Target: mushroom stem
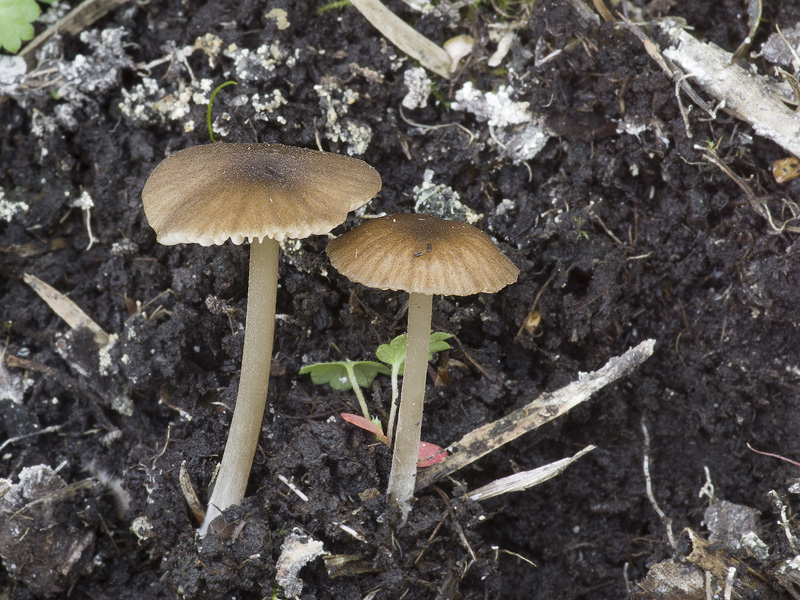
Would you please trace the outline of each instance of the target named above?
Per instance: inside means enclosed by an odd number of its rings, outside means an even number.
[[[280,244],[269,237],[261,242],[252,240],[251,248],[245,334],[242,363],[237,399],[223,457],[200,534],[204,536],[211,521],[227,508],[240,503],[243,499],[260,433],[267,396],[273,344]]]
[[[405,367],[388,489],[389,498],[402,509],[404,521],[410,509],[410,502],[414,491],[422,421],[431,327],[432,295],[412,292],[409,297],[408,320],[408,329]]]

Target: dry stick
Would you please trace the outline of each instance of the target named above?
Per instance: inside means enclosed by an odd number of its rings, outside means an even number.
[[[44,434],[59,432],[63,425],[53,425],[33,432],[8,438],[0,446],[0,451],[2,451],[9,445],[25,439]]]
[[[352,5],[379,31],[403,52],[419,62],[426,68],[446,79],[451,77],[450,69],[451,59],[446,51],[418,32],[388,9],[378,0],[351,0]]]
[[[737,571],[736,567],[732,566],[728,568],[723,598],[725,600],[731,600],[732,596],[734,579]]]
[[[448,513],[452,520],[462,542],[468,551],[474,563],[478,560],[466,537],[464,531],[453,510],[452,504],[446,493],[437,486],[432,487],[440,496],[446,505]]]
[[[724,104],[724,109],[738,118],[752,125],[756,133],[773,141],[794,155],[800,155],[800,118],[775,95],[765,78],[752,74],[733,62],[733,55],[714,45],[701,42],[685,31],[677,21],[668,19],[660,25],[674,46],[663,49],[663,56],[673,61],[707,93]]]
[[[525,490],[529,488],[540,484],[562,473],[568,466],[596,448],[594,445],[589,445],[571,457],[559,460],[535,469],[516,473],[512,475],[498,479],[487,485],[467,493],[471,500],[480,501],[508,493]]]
[[[777,233],[782,233],[785,231],[796,233],[800,233],[800,227],[789,224],[799,218],[796,204],[784,200],[784,205],[788,204],[792,213],[792,217],[783,221],[776,222],[771,213],[767,204],[765,197],[757,197],[751,187],[745,180],[740,177],[713,152],[706,149],[695,146],[695,148],[701,150],[704,158],[708,161],[715,165],[727,175],[743,192],[746,196],[753,210],[767,221],[772,229]]]
[[[25,47],[19,54],[25,60],[29,67],[33,67],[36,57],[35,52],[48,40],[55,34],[69,34],[76,35],[115,8],[128,0],[86,0],[74,8],[57,22],[44,31],[29,43]]]
[[[672,521],[660,507],[657,502],[653,493],[652,486],[652,482],[649,469],[649,463],[650,441],[649,432],[643,419],[641,424],[644,438],[643,459],[643,468],[646,485],[646,493],[649,500],[654,509],[664,523],[670,544],[675,549],[677,549],[677,545],[672,528]]]
[[[440,463],[421,471],[418,476],[416,490],[419,491],[439,479],[450,474],[522,435],[566,413],[572,408],[588,399],[592,394],[620,378],[627,375],[653,354],[655,340],[650,339],[643,342],[626,352],[621,356],[610,359],[601,369],[591,373],[580,373],[578,380],[556,391],[543,394],[527,405],[496,421],[483,426],[467,434],[460,440],[447,448],[450,455]]]

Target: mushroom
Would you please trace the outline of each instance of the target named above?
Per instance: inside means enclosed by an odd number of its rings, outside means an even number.
[[[516,281],[519,271],[488,236],[473,226],[422,214],[397,214],[372,220],[330,242],[326,250],[332,266],[352,281],[374,288],[407,291],[409,295],[407,350],[405,368],[388,489],[389,498],[399,506],[406,519],[414,491],[421,427],[431,326],[432,298],[433,294],[454,295],[469,295],[477,293],[493,293]]]
[[[280,240],[327,233],[346,219],[348,212],[365,204],[381,189],[381,179],[376,170],[361,160],[335,154],[276,144],[240,144],[216,143],[184,149],[164,159],[150,175],[141,194],[145,213],[161,244],[198,243],[205,246],[224,243],[229,238],[238,245],[248,238],[251,248],[244,347],[237,400],[221,465],[200,532],[204,535],[211,521],[228,507],[239,503],[243,498],[260,431],[267,396],[273,341]]]

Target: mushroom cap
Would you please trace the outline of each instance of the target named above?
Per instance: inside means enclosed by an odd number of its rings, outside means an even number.
[[[222,244],[229,238],[237,245],[246,239],[273,238],[281,242],[285,237],[297,239],[328,232],[346,220],[348,212],[365,204],[381,189],[381,179],[376,170],[361,160],[346,156],[279,144],[262,143],[258,144],[214,143],[181,150],[164,159],[150,175],[141,194],[145,215],[159,242],[166,245],[181,243]]]
[[[475,227],[461,222],[451,221],[424,214],[397,214],[371,220],[330,242],[326,250],[332,266],[352,281],[371,287],[427,294],[460,295],[495,292],[516,281],[519,271],[487,235]]]

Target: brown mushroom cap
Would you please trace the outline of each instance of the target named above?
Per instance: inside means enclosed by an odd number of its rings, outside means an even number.
[[[487,235],[475,227],[459,222],[445,220],[425,214],[400,214],[373,219],[330,242],[326,250],[332,265],[350,280],[370,287],[428,294],[457,295],[469,295],[482,292],[493,293],[516,281],[520,272]]]
[[[222,244],[229,238],[237,245],[248,239],[273,238],[280,242],[285,237],[297,239],[328,232],[345,220],[348,212],[363,205],[381,189],[381,179],[376,170],[361,160],[336,154],[277,144],[251,144],[215,143],[181,150],[163,160],[150,175],[141,193],[145,214],[160,243],[170,245],[179,243]]]

